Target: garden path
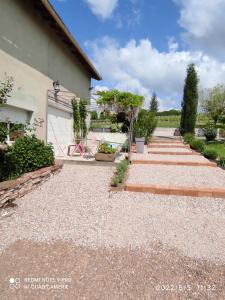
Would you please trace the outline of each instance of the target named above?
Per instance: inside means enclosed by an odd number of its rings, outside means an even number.
[[[192,196],[201,197],[205,196],[225,198],[225,172],[221,168],[217,167],[216,163],[208,160],[198,153],[192,150],[189,146],[184,144],[180,139],[173,139],[170,137],[164,137],[158,138],[154,137],[150,144],[145,149],[144,154],[132,153],[132,164],[129,170],[129,175],[126,184],[126,190],[136,192],[146,192],[158,194],[171,195]]]
[[[0,212],[0,299],[7,300],[27,299],[32,300],[71,299],[107,299],[112,300],[145,299],[225,299],[225,221],[224,217],[225,205],[224,199],[206,197],[202,198],[127,192],[109,192],[110,180],[115,169],[110,167],[79,165],[68,164],[63,167],[62,171],[34,191],[15,202],[18,206]]]

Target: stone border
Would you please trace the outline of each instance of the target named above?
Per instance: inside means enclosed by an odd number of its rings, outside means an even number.
[[[219,188],[196,187],[178,186],[165,186],[157,185],[139,184],[135,184],[127,183],[125,189],[126,191],[135,192],[150,193],[155,194],[172,195],[183,196],[202,197],[223,198],[225,199],[225,189]]]
[[[58,171],[62,168],[63,164],[61,161],[57,161],[53,166],[50,166],[39,169],[32,172],[27,173],[16,179],[2,182],[0,182],[0,208],[2,208],[13,202],[15,200],[22,197],[29,192],[33,190],[42,183],[49,179],[50,176]]]

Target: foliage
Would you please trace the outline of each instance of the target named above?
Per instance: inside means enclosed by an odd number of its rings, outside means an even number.
[[[225,156],[225,144],[224,142],[214,141],[212,142],[208,142],[206,146],[207,149],[211,149],[215,150],[218,154],[218,156]]]
[[[100,144],[98,149],[98,153],[113,154],[117,153],[116,152],[116,149],[112,148],[109,143],[103,142],[105,143]]]
[[[153,93],[150,103],[150,112],[156,113],[158,112],[158,108],[159,104],[158,102],[156,93]]]
[[[6,127],[2,124],[0,124],[0,143],[5,143],[7,138],[7,134],[8,132]]]
[[[127,171],[128,167],[128,163],[129,164],[127,160],[124,160],[120,162],[117,168],[116,174],[115,175],[112,180],[111,186],[117,187],[118,185],[124,181],[125,175]]]
[[[201,105],[203,109],[213,120],[216,125],[225,112],[225,87],[221,85],[218,85],[213,88],[204,90],[201,95]]]
[[[219,164],[223,167],[225,167],[225,156],[220,156],[219,159]]]
[[[13,78],[8,76],[5,73],[5,77],[0,83],[0,105],[6,103],[8,98],[9,98],[12,91],[13,90],[14,82]]]
[[[185,81],[183,96],[182,106],[182,110],[180,126],[180,130],[182,134],[182,135],[186,133],[193,133],[195,127],[197,114],[198,98],[198,78],[197,73],[196,73],[194,64],[190,64],[187,69],[187,75]]]
[[[136,107],[140,107],[143,103],[144,97],[127,92],[123,92],[113,89],[114,90],[104,91],[98,91],[97,94],[99,97],[97,101],[97,104],[103,107],[103,109],[112,110],[118,113],[119,112],[123,111],[127,112],[130,107],[131,106]]]
[[[43,141],[40,140],[34,135],[28,136],[21,137],[16,140],[12,146],[8,146],[5,150],[1,152],[0,168],[1,172],[1,180],[5,180],[11,178],[19,176],[22,174],[38,169],[42,167],[52,165],[54,162],[54,155],[52,145],[45,145]]]
[[[206,125],[203,129],[203,131],[207,141],[211,141],[215,140],[215,139],[217,135],[217,128],[213,125],[209,123],[209,124]]]
[[[181,111],[180,110],[172,109],[171,110],[165,111],[157,112],[157,116],[177,116],[181,115]]]
[[[138,118],[134,125],[134,133],[136,137],[144,137],[146,142],[148,142],[148,140],[151,136],[155,129],[157,124],[157,121],[154,113],[141,109],[138,115]]]
[[[203,154],[206,158],[215,160],[216,158],[217,160],[218,155],[217,151],[213,149],[210,149],[206,148],[203,150]]]
[[[91,111],[91,120],[98,120],[98,115],[96,111]]]
[[[76,98],[74,97],[71,101],[73,112],[73,128],[75,140],[79,140],[80,138],[80,115],[78,102]]]
[[[81,99],[79,102],[79,109],[80,121],[81,137],[83,140],[86,137],[87,133],[87,127],[86,123],[87,113],[86,104],[87,106],[87,101],[85,99]]]
[[[185,135],[184,133],[183,139],[185,143],[190,144],[193,139],[194,139],[194,135],[191,133],[186,133]]]
[[[205,142],[201,140],[193,139],[190,143],[190,147],[195,150],[201,152],[204,150],[205,146]]]
[[[118,124],[112,124],[110,128],[111,132],[115,132],[114,133],[116,132],[120,132],[120,128]]]

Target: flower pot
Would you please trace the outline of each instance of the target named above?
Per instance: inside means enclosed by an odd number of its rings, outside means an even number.
[[[112,153],[113,154],[100,153],[96,153],[95,156],[95,160],[98,161],[104,161],[113,162],[115,160],[116,154]]]
[[[139,153],[144,153],[144,149],[145,139],[144,137],[140,138],[135,138],[136,146],[136,152]]]

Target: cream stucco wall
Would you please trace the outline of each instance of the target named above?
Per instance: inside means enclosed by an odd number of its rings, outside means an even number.
[[[84,67],[70,51],[44,19],[35,10],[31,4],[35,1],[23,0],[0,0],[0,80],[5,72],[14,78],[15,85],[12,97],[9,99],[8,104],[33,112],[32,118],[37,117],[43,118],[45,122],[38,132],[39,137],[46,140],[46,128],[47,124],[46,120],[47,108],[47,90],[52,88],[52,81],[58,80],[63,88],[72,92],[81,98],[89,98],[89,89],[91,82],[91,78]]]

